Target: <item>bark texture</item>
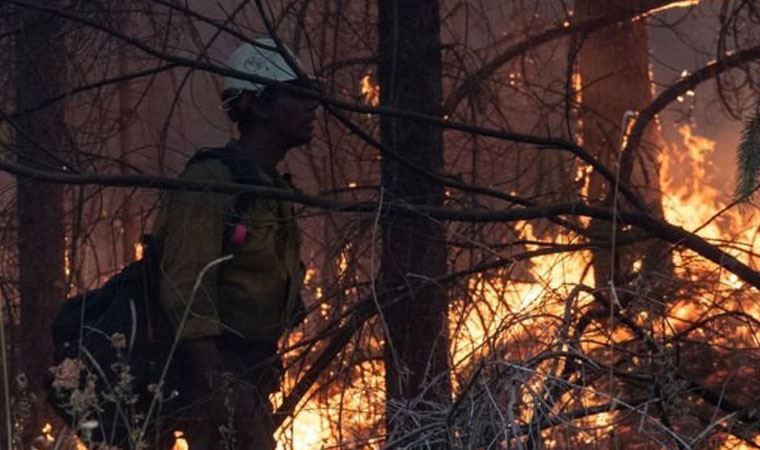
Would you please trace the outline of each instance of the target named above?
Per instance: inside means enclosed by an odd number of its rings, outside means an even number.
[[[383,308],[384,321],[387,326],[386,355],[387,423],[390,443],[410,430],[420,429],[414,418],[428,422],[436,419],[430,416],[436,408],[449,402],[451,390],[449,373],[446,293],[440,286],[429,285],[428,280],[446,272],[445,229],[441,223],[422,217],[408,217],[390,213],[383,216],[382,225],[383,244],[381,270],[382,290],[394,292],[381,300],[395,302]],[[392,0],[378,2],[379,16],[379,77],[382,105],[440,117],[442,92],[439,5],[437,0]],[[384,116],[381,120],[382,143],[419,165],[438,171],[443,167],[442,129]],[[384,201],[433,206],[443,206],[444,191],[441,185],[423,177],[395,160],[384,159],[381,165]],[[446,437],[440,434],[433,436],[416,435],[397,443],[401,448],[447,448]]]
[[[622,159],[622,152],[639,112],[651,104],[654,96],[649,56],[649,39],[646,20],[642,18],[634,21],[625,21],[579,38],[581,47],[578,53],[578,70],[581,81],[581,107],[580,112],[582,144],[607,167],[616,170]],[[650,313],[662,312],[663,300],[666,296],[668,275],[672,269],[669,247],[658,243],[646,243],[638,245],[614,248],[610,246],[593,251],[593,264],[596,287],[606,292],[607,307],[629,314],[644,310]],[[644,131],[642,141],[634,148],[630,148],[633,163],[630,172],[619,181],[630,185],[642,200],[651,215],[663,217],[660,183],[660,168],[659,155],[662,144],[659,130],[653,121]],[[611,437],[612,446],[624,444],[627,449],[650,449],[653,441],[636,433],[636,419],[620,420]],[[611,10],[620,10],[632,7],[631,2],[624,0],[576,0],[576,12],[580,18],[597,16]],[[616,195],[615,186],[592,173],[587,193],[592,202],[602,201],[611,206]],[[622,226],[599,220],[592,220],[590,230],[601,239],[609,240]],[[665,426],[670,427],[670,421],[660,402],[656,413]],[[634,354],[647,354],[652,350],[634,345],[627,349]],[[650,362],[642,357],[643,363],[617,361],[622,365],[630,364],[640,369]],[[632,397],[642,393],[628,386],[618,388]],[[631,208],[618,194],[617,207],[622,210]],[[663,388],[658,381],[651,387],[660,397]],[[618,295],[612,296],[611,281]],[[650,355],[656,360],[664,355]],[[638,278],[637,284],[630,282]]]
[[[17,423],[23,424],[22,448],[28,448],[40,431],[44,423],[52,420],[53,416],[46,403],[45,383],[48,378],[52,357],[52,341],[50,335],[52,319],[65,297],[63,198],[61,186],[20,177],[17,186],[17,205],[19,280],[21,304],[21,318],[16,340],[17,372],[23,374],[29,385],[17,393],[17,399],[27,399],[30,409],[22,408],[21,417],[16,417]],[[22,28],[16,39],[16,79],[18,116],[15,137],[15,153],[19,164],[35,168],[57,171],[63,168],[57,156],[67,144],[67,135],[61,102],[28,114],[22,113],[61,92],[64,80],[66,56],[60,21],[55,17],[21,8]]]
[[[118,88],[119,110],[119,159],[122,163],[120,171],[124,174],[129,173],[136,164],[135,157],[136,138],[137,131],[134,123],[134,111],[139,101],[133,93],[134,88],[133,83],[128,81],[120,84]],[[121,222],[121,264],[125,266],[136,259],[136,253],[135,246],[141,233],[139,206],[134,198],[134,191],[126,190],[122,193],[123,201],[118,211],[118,215]],[[135,58],[126,46],[119,51],[118,60],[119,73],[123,76],[135,70],[130,67],[130,60]],[[129,13],[120,19],[119,26],[123,32],[129,34],[132,28]]]
[[[614,169],[618,164],[625,134],[629,132],[637,113],[649,105],[653,99],[653,88],[649,63],[649,40],[645,19],[625,21],[579,38],[578,68],[581,84],[580,96],[581,106],[579,113],[582,144],[607,167]],[[644,138],[634,151],[634,165],[630,178],[620,181],[631,185],[654,215],[662,218],[662,209],[659,178],[660,164],[658,158],[661,138],[656,126],[650,125],[645,132]],[[622,275],[630,272],[634,259],[645,258],[648,270],[668,270],[667,257],[661,253],[655,254],[646,249],[616,255],[614,268],[612,253],[607,249],[594,252],[594,267],[597,287],[608,287],[613,274]],[[580,19],[600,16],[612,10],[617,11],[633,7],[627,0],[576,0],[576,13]],[[611,200],[614,187],[600,176],[592,173],[587,193],[592,201]],[[610,239],[613,230],[607,222],[593,221],[592,228],[601,238]],[[628,206],[622,202],[618,204],[622,208]]]

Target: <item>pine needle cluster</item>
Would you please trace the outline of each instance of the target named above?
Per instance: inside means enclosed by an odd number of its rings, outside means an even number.
[[[745,124],[742,132],[741,141],[737,152],[738,170],[736,196],[737,200],[741,202],[748,202],[751,198],[757,188],[758,175],[760,174],[760,99],[754,113],[750,115]]]

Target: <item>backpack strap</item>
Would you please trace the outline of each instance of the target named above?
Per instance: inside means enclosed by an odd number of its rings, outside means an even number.
[[[214,148],[203,148],[196,152],[187,163],[186,167],[199,162],[211,159],[221,162],[229,169],[233,177],[233,181],[236,183],[244,183],[251,180],[245,176],[242,170],[242,166],[239,160],[235,155],[232,149],[228,147],[216,147]]]
[[[224,164],[231,173],[233,182],[241,184],[260,184],[256,179],[251,177],[249,173],[245,169],[246,165],[237,158],[232,149],[228,147],[216,147],[214,148],[203,148],[194,154],[188,162],[187,166],[207,160],[211,159],[216,160]],[[241,223],[252,201],[252,195],[245,193],[235,194],[233,208],[233,212],[225,216],[225,224],[223,242],[225,244],[230,241],[231,234],[236,226]]]

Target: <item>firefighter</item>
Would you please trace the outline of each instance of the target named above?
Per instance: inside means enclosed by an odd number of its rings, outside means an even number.
[[[163,242],[161,305],[171,320],[179,337],[178,353],[172,367],[177,375],[178,405],[171,428],[181,428],[193,450],[222,449],[268,450],[276,448],[269,396],[280,388],[281,363],[277,353],[277,341],[304,311],[300,295],[304,272],[299,256],[300,236],[290,205],[283,201],[253,196],[237,196],[208,192],[173,191],[163,198],[153,233]],[[213,153],[201,152],[194,157],[180,177],[185,180],[238,182],[293,190],[289,180],[277,173],[276,167],[291,149],[309,143],[312,138],[317,101],[294,93],[281,86],[260,84],[248,80],[224,77],[223,105],[239,130],[239,138]],[[309,89],[316,89],[314,80],[300,76],[304,71],[296,57],[286,48],[290,58],[283,57],[272,38],[262,38],[239,46],[230,56],[229,67],[237,71]],[[219,262],[224,255],[232,258]],[[298,64],[297,71],[289,63]]]

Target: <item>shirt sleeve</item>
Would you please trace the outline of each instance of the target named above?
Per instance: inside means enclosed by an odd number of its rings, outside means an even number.
[[[218,262],[204,272],[205,267],[222,256],[225,213],[232,203],[232,196],[210,192],[176,190],[166,196],[164,216],[163,256],[161,266],[161,304],[182,340],[221,334],[222,327],[218,313]],[[223,164],[216,161],[205,161],[192,165],[181,175],[181,179],[201,181],[221,181],[229,179],[229,171]],[[203,271],[198,288],[194,288]]]

